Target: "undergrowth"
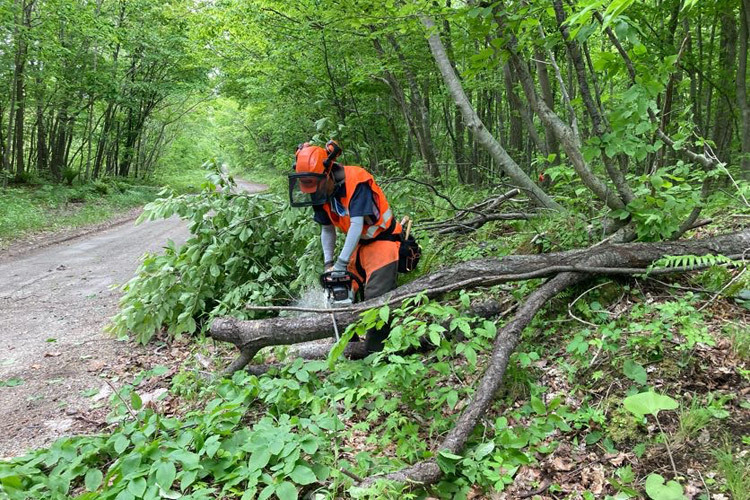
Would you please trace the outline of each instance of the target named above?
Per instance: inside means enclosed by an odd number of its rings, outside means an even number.
[[[747,394],[750,378],[743,272],[716,257],[711,268],[687,278],[602,279],[568,290],[552,300],[527,328],[507,368],[502,389],[459,455],[436,449],[470,400],[505,317],[482,319],[469,315],[472,300],[494,297],[510,305],[521,301],[543,281],[532,280],[480,292],[459,292],[437,303],[418,295],[400,308],[384,307],[367,312],[346,331],[327,362],[284,359],[283,349],[275,350],[276,359],[289,362],[260,376],[237,373],[231,379],[205,378],[193,360],[176,372],[166,402],[142,404],[143,383],[164,370],[150,369],[113,395],[109,429],[105,434],[62,439],[50,447],[0,464],[0,491],[12,498],[237,498],[480,498],[503,492],[511,499],[535,493],[543,498],[708,498],[708,491],[745,499],[750,407],[740,394]],[[214,162],[210,180],[199,195],[170,195],[146,207],[145,218],[179,215],[188,221],[193,235],[185,246],[146,257],[135,279],[125,286],[122,309],[111,327],[119,334],[134,333],[142,342],[166,327],[166,337],[200,333],[213,316],[231,313],[248,319],[260,313],[243,310],[244,304],[284,304],[310,284],[320,266],[319,241],[309,211],[290,212],[278,195],[232,194],[231,182]],[[419,273],[466,259],[560,250],[584,246],[599,236],[582,218],[537,217],[528,221],[486,226],[460,239],[441,239],[425,232],[418,235],[425,251]],[[399,469],[424,460],[435,460],[445,476],[429,489],[381,483],[366,489],[357,486],[358,479]],[[392,327],[385,351],[356,362],[340,357],[347,343],[388,321]],[[214,371],[225,367],[226,351],[196,339]],[[452,211],[446,205],[416,206],[413,213],[440,218]],[[399,215],[414,195],[394,188],[393,205]],[[462,207],[471,204],[471,194],[456,190],[452,199]],[[666,259],[658,267],[682,265],[675,259]],[[721,206],[711,199],[709,213]]]
[[[178,192],[196,191],[204,175],[202,169],[192,168],[160,172],[158,176],[149,180],[113,178],[107,178],[82,184],[74,183],[70,185],[48,183],[40,181],[24,186],[14,186],[0,189],[0,245],[4,245],[31,233],[81,227],[108,220],[120,213],[145,204],[156,199],[162,186],[170,186]]]

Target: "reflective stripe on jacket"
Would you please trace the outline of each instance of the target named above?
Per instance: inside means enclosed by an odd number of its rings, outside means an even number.
[[[361,238],[365,240],[374,238],[389,227],[393,219],[393,215],[382,189],[376,184],[372,175],[363,168],[355,166],[344,166],[345,176],[345,195],[340,201],[346,215],[341,216],[331,207],[329,202],[323,204],[323,208],[329,217],[333,225],[346,234],[350,225],[349,202],[357,186],[361,183],[366,182],[372,190],[376,221],[372,221],[372,217],[366,216]],[[400,232],[400,223],[397,228],[394,232]]]

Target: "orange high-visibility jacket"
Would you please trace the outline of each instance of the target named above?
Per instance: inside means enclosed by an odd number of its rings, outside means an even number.
[[[361,239],[366,240],[375,238],[389,227],[393,219],[393,215],[382,189],[376,184],[372,175],[363,168],[355,166],[344,166],[345,176],[345,195],[340,201],[346,212],[345,216],[339,216],[332,208],[329,203],[323,203],[323,208],[329,217],[333,225],[346,234],[350,225],[349,202],[357,186],[361,183],[366,182],[373,192],[373,200],[376,212],[376,222],[366,217],[362,232]],[[397,221],[393,233],[398,234],[402,229]]]

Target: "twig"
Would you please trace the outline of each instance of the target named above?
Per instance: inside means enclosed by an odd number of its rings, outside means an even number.
[[[692,287],[688,287],[665,282],[654,278],[648,278],[648,280],[653,281],[667,287],[677,289],[697,292],[704,293],[710,293],[711,291],[707,289],[703,288]]]
[[[517,497],[522,499],[534,496],[542,493],[548,489],[552,483],[552,482],[549,478],[545,478],[542,484],[539,488],[525,492],[517,494]]]
[[[640,274],[657,275],[696,271],[711,267],[715,264],[683,266],[656,269],[640,268],[628,268],[562,265],[558,266],[549,266],[545,268],[525,273],[493,275],[482,277],[473,278],[439,287],[414,292],[372,305],[328,309],[306,308],[290,306],[257,306],[247,305],[244,309],[255,311],[292,311],[325,314],[344,312],[361,312],[386,305],[391,305],[422,294],[433,296],[470,287],[490,286],[509,281],[519,281],[545,277],[555,274],[566,272],[611,275],[635,275]],[[745,256],[732,255],[727,257],[734,260]],[[738,265],[738,263],[732,263],[729,265]]]
[[[113,385],[109,380],[105,378],[105,381],[109,386],[112,390],[114,394],[118,397],[125,406],[128,411],[132,417],[132,418],[137,420],[137,416],[128,404]]]
[[[581,294],[572,302],[568,306],[568,312],[569,316],[584,324],[591,326],[598,329],[598,325],[595,324],[582,319],[578,317],[572,312],[572,308],[575,304],[579,300],[585,295],[592,291],[605,285],[611,283],[611,281],[606,281],[588,289]]]
[[[341,472],[358,483],[361,483],[365,479],[345,469],[341,468],[340,471]]]
[[[710,493],[708,485],[707,485],[705,480],[702,475],[702,474],[699,469],[698,471],[697,471],[702,482],[704,486],[707,497],[710,499]]]
[[[700,312],[711,304],[728,288],[735,282],[744,275],[748,268],[744,268],[738,275],[733,278],[720,290],[716,294],[696,311]]]
[[[673,457],[669,443],[669,439],[662,427],[656,414],[654,414],[655,419],[664,439],[669,458],[672,466],[675,477],[679,476]]]

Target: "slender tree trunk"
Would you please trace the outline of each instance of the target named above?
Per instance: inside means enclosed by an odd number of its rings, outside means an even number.
[[[487,130],[469,101],[458,78],[451,65],[439,36],[434,31],[435,25],[431,18],[422,15],[422,21],[430,34],[428,42],[434,58],[440,70],[446,85],[463,115],[468,128],[503,170],[519,188],[523,189],[533,202],[537,205],[557,211],[562,210],[560,206],[529,178],[492,135]]]
[[[104,121],[97,146],[96,154],[94,163],[93,176],[94,180],[98,178],[100,174],[101,168],[105,159],[105,153],[107,149],[109,136],[113,122],[113,116],[115,112],[114,103],[110,102],[104,114]]]
[[[741,117],[741,125],[742,129],[741,140],[741,165],[743,177],[747,180],[750,180],[750,103],[748,103],[747,88],[747,75],[748,43],[750,28],[750,0],[742,0],[742,4],[740,10],[740,30],[739,49],[738,53],[739,61],[736,82],[736,87],[738,106]]]
[[[565,23],[566,15],[562,5],[562,0],[553,0],[553,4],[559,29],[567,48],[572,63],[575,70],[582,98],[592,123],[594,133],[601,139],[607,131],[607,125],[591,93],[586,74],[585,64],[578,43],[570,37],[569,31]],[[604,148],[601,148],[601,157],[608,173],[623,203],[627,204],[634,199],[634,195],[627,182],[623,173],[614,163],[613,159],[608,156]]]
[[[62,177],[62,173],[66,165],[65,158],[68,140],[66,133],[67,129],[66,124],[68,120],[67,107],[63,106],[59,112],[56,121],[54,142],[52,144],[52,151],[50,167],[51,172],[54,179],[59,181]]]
[[[535,50],[536,68],[543,100],[549,109],[554,112],[554,96],[547,69],[547,59],[541,48],[537,47]],[[555,135],[550,128],[545,127],[545,138],[547,155],[554,154],[556,158],[552,161],[554,165],[559,165],[560,161],[559,144]]]
[[[428,174],[437,181],[441,178],[437,163],[437,158],[434,144],[431,135],[429,110],[425,100],[422,95],[416,77],[404,55],[399,43],[393,35],[389,34],[387,38],[398,58],[402,66],[410,91],[410,101],[415,119],[415,129],[417,133],[417,139],[420,149],[421,154],[426,164]]]
[[[337,89],[338,85],[334,78],[329,60],[329,52],[324,30],[321,30],[321,42],[323,53],[323,57],[327,74],[329,78],[329,86],[335,109],[336,108],[338,116],[342,124],[346,124],[346,114],[347,114],[342,101],[339,96]]]
[[[378,57],[384,65],[383,73],[385,82],[391,90],[391,94],[393,99],[396,103],[403,116],[410,133],[409,140],[407,144],[410,159],[412,143],[411,137],[417,137],[417,132],[413,117],[406,102],[406,97],[403,88],[398,80],[392,72],[385,67],[386,61],[386,55],[381,43],[377,37],[373,37],[372,42]],[[402,163],[404,167],[408,169],[410,161],[405,161],[402,157]],[[371,32],[375,32],[375,27],[370,27]]]
[[[15,62],[15,86],[16,106],[15,127],[14,134],[15,176],[17,180],[21,179],[25,171],[24,158],[24,128],[25,106],[25,70],[27,51],[27,43],[25,39],[26,33],[18,35]],[[24,31],[30,26],[30,9],[31,5],[24,2],[22,15]]]
[[[725,86],[727,82],[734,80],[734,67],[736,55],[736,42],[737,38],[736,19],[732,11],[727,11],[720,14],[721,34],[719,56],[719,76],[717,80],[719,85]],[[723,161],[728,161],[728,147],[731,140],[732,130],[732,112],[727,101],[723,96],[724,92],[717,92],[714,125],[712,138],[716,146],[715,153],[718,158]]]
[[[453,152],[459,178],[462,182],[466,183],[469,176],[468,162],[465,152],[465,128],[462,115],[458,110],[454,108],[451,113],[453,117]],[[454,71],[458,74],[456,67],[456,60],[453,48],[450,22],[446,18],[443,22],[443,29],[446,51]],[[446,0],[446,7],[451,9],[451,0]]]
[[[36,164],[37,170],[40,174],[48,170],[48,155],[46,139],[47,132],[45,126],[44,106],[43,103],[44,99],[43,90],[43,83],[41,77],[37,77],[36,82],[38,88],[37,105],[36,113],[37,117],[37,151]]]
[[[514,90],[514,78],[509,65],[506,63],[503,67],[503,78],[506,92],[509,116],[509,133],[507,143],[511,156],[516,156],[520,155],[523,149],[523,125],[521,117],[521,104]]]

